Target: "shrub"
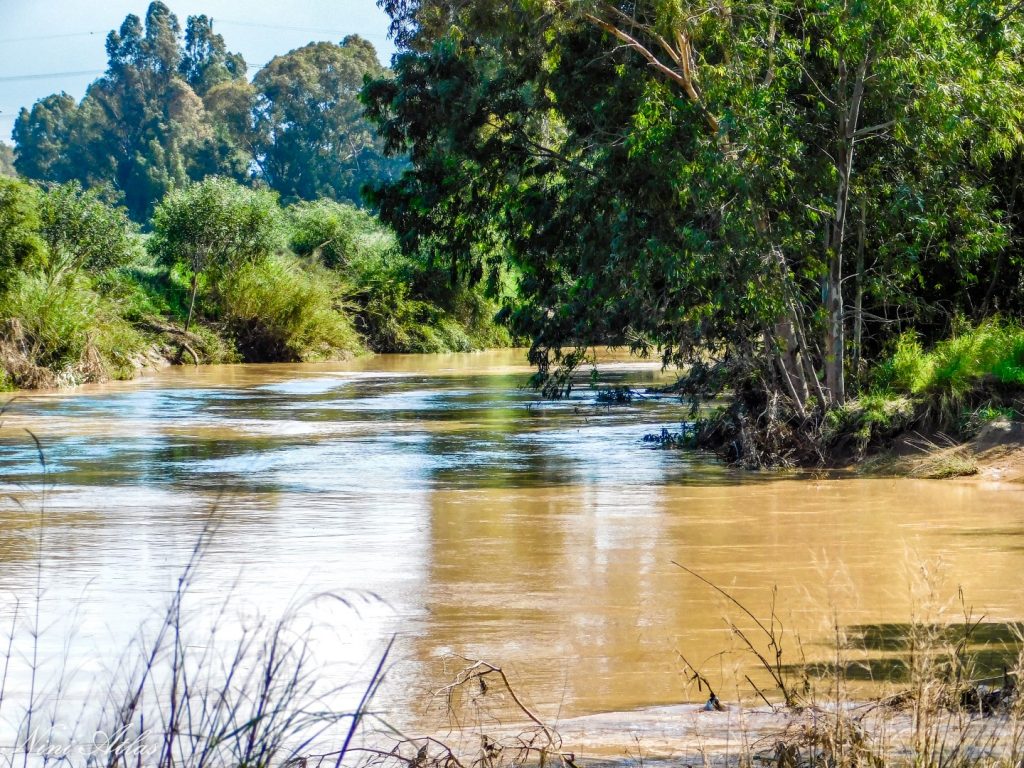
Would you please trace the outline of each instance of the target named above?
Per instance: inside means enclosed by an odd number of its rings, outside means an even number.
[[[288,210],[291,248],[300,256],[318,259],[328,267],[335,268],[347,265],[362,245],[362,235],[374,229],[379,229],[368,215],[352,206],[328,200],[319,200],[314,202],[304,202],[291,206]]]
[[[95,274],[111,268],[128,265],[139,253],[137,230],[124,209],[108,205],[95,190],[83,191],[78,181],[49,187],[40,197],[40,233],[47,246],[46,270],[52,279],[59,279],[61,275],[80,270]]]
[[[254,361],[288,360],[299,361],[329,359],[361,350],[361,343],[345,310],[342,298],[343,288],[338,278],[322,267],[305,267],[294,258],[279,256],[261,262],[245,264],[228,276],[217,291],[223,319],[233,334],[246,359]]]
[[[39,235],[39,189],[23,181],[0,177],[0,291],[8,286],[18,271],[42,262],[45,255],[45,246]]]
[[[898,339],[891,357],[879,366],[876,377],[876,389],[924,398],[930,409],[937,410],[941,422],[954,424],[966,408],[972,408],[1004,392],[1017,390],[1024,385],[1024,327],[996,318],[966,329],[949,339],[939,342],[931,351],[925,352],[913,334],[904,334]]]
[[[2,298],[0,316],[7,318],[3,341],[3,366],[7,369],[9,383],[19,387],[69,385],[111,378],[130,378],[136,371],[136,361],[147,345],[141,335],[120,317],[119,307],[93,290],[89,280],[80,276],[53,283],[42,275],[21,275]]]
[[[156,208],[153,218],[153,234],[148,243],[150,250],[160,262],[171,268],[179,267],[187,271],[190,283],[190,295],[185,325],[187,330],[190,325],[201,280],[205,278],[212,281],[223,278],[246,264],[252,265],[267,258],[283,245],[283,232],[276,194],[263,190],[253,190],[226,179],[211,177],[182,189],[171,192]]]

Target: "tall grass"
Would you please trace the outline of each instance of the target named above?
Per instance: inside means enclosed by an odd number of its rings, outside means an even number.
[[[293,257],[277,256],[261,262],[243,265],[226,277],[217,290],[217,299],[222,317],[247,360],[255,361],[305,361],[330,359],[353,354],[363,347],[349,316],[343,297],[343,285],[336,275],[323,267],[303,264]]]
[[[905,334],[898,338],[891,356],[879,368],[877,375],[879,388],[902,394],[924,397],[933,402],[943,417],[949,420],[967,405],[977,405],[976,400],[1005,391],[1019,390],[1024,384],[1024,329],[1018,323],[996,318],[962,330],[951,338],[938,343],[926,352],[914,334]]]
[[[0,298],[0,317],[7,318],[0,349],[5,376],[1,382],[14,387],[65,386],[112,378],[127,378],[134,375],[137,359],[147,346],[142,335],[123,318],[118,302],[97,292],[89,278],[83,275],[72,275],[53,283],[40,273],[21,274]]]

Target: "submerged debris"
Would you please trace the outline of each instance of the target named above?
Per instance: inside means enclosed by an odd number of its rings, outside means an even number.
[[[1004,671],[1002,685],[997,686],[980,683],[969,687],[961,692],[959,705],[965,710],[974,714],[985,716],[1007,710],[1015,699],[1017,694],[1016,683],[1014,676]]]
[[[694,447],[696,440],[696,424],[683,422],[680,426],[680,430],[676,432],[671,431],[667,428],[662,428],[661,433],[651,433],[644,435],[643,442],[662,448],[675,448]]]
[[[624,386],[616,386],[612,387],[598,389],[596,396],[596,401],[601,404],[610,405],[624,405],[632,403],[636,393],[631,388]]]

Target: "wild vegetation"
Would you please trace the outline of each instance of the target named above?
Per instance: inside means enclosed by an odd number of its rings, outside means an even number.
[[[404,156],[386,157],[372,124],[365,119],[358,95],[365,79],[389,76],[370,43],[353,36],[339,43],[317,42],[273,59],[249,82],[244,58],[230,51],[207,16],[189,16],[184,29],[166,4],[153,1],[143,20],[131,14],[107,39],[108,68],[78,103],[66,94],[54,94],[21,111],[14,129],[16,148],[0,145],[0,388],[54,386],[132,376],[143,366],[165,362],[284,361],[330,359],[370,351],[463,351],[510,343],[509,333],[495,321],[503,291],[510,296],[514,285],[505,279],[489,288],[440,269],[430,251],[401,253],[392,232],[358,207],[363,184],[395,177],[406,164]]]
[[[144,235],[122,209],[104,202],[102,192],[82,189],[77,182],[39,186],[22,180],[0,179],[0,367],[3,387],[16,388],[67,385],[134,376],[141,367],[166,361],[181,362],[325,360],[354,355],[366,349],[381,351],[462,351],[509,343],[509,335],[494,322],[497,306],[473,287],[449,288],[444,295],[428,293],[438,277],[425,260],[399,254],[392,235],[368,214],[346,204],[328,201],[282,207],[275,192],[250,188],[217,176],[172,191],[158,205]]]
[[[549,394],[563,393],[595,345],[627,346],[678,365],[687,373],[680,391],[696,406],[729,391],[733,403],[697,434],[701,443],[749,466],[830,461],[835,420],[858,399],[872,396],[883,368],[904,334],[914,334],[924,348],[997,316],[1017,317],[1022,309],[1019,179],[1024,133],[1024,14],[1010,2],[757,2],[750,4],[648,1],[622,4],[593,0],[467,4],[445,0],[382,0],[402,51],[393,62],[394,75],[367,86],[364,98],[390,152],[410,156],[410,171],[378,185],[372,198],[410,253],[427,246],[467,273],[510,263],[522,274],[523,302],[512,317],[515,330],[531,338],[539,385]],[[914,397],[940,397],[926,386]],[[940,404],[930,410],[960,418]]]

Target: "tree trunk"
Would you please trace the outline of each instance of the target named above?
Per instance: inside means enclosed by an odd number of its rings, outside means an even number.
[[[839,139],[836,159],[839,181],[836,192],[835,214],[829,230],[825,304],[827,316],[825,335],[825,373],[830,402],[841,406],[845,401],[845,341],[842,287],[842,267],[843,245],[848,210],[849,190],[854,158],[854,142],[864,90],[868,61],[866,56],[858,67],[850,97],[841,107],[839,115]],[[846,93],[845,65],[841,64],[840,93]]]
[[[192,320],[197,292],[198,286],[198,274],[193,272],[191,283],[191,294],[190,303],[184,330],[187,334]]]
[[[854,312],[854,346],[853,369],[855,378],[859,381],[862,352],[863,318],[864,270],[864,260],[866,244],[866,206],[862,199],[860,209],[861,215],[858,230],[857,260],[856,267],[856,288]]]

